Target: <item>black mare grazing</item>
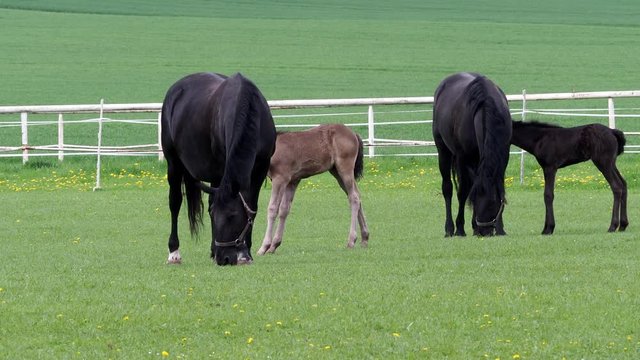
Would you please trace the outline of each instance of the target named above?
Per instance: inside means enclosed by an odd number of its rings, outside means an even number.
[[[502,214],[505,203],[504,174],[509,158],[509,152],[512,125],[507,100],[501,89],[484,76],[473,73],[457,73],[444,79],[436,89],[433,112],[433,134],[439,157],[439,167],[442,177],[442,190],[446,206],[445,236],[465,236],[464,223],[464,208],[467,197],[472,206],[472,224],[474,235],[505,235]],[[454,229],[451,206],[453,186],[452,176],[457,182],[458,213]]]
[[[558,169],[591,159],[610,185],[614,199],[611,224],[608,231],[624,231],[628,225],[627,210],[627,184],[616,166],[616,157],[623,153],[626,140],[622,132],[599,124],[592,124],[568,128],[563,128],[555,125],[533,121],[529,122],[513,121],[512,143],[534,155],[543,170],[545,180],[544,199],[546,210],[545,222],[542,234],[552,234],[555,227],[555,221],[553,207],[555,177]]]
[[[168,91],[163,102],[161,123],[162,127],[161,139],[164,155],[168,164],[169,204],[171,215],[171,232],[169,238],[169,263],[181,263],[177,224],[183,196],[182,189],[183,183],[186,194],[190,227],[192,235],[197,233],[202,221],[203,206],[201,189],[209,193],[209,210],[212,226],[211,255],[219,265],[251,263],[252,258],[250,253],[252,226],[256,213],[260,186],[264,182],[275,146],[276,131],[267,101],[252,82],[240,74],[230,76],[208,73],[197,73],[185,77],[174,84]],[[210,182],[212,187],[204,185],[201,181]]]

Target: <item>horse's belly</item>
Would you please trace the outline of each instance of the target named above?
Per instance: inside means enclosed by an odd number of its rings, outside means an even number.
[[[224,161],[216,160],[215,156],[209,151],[192,151],[190,152],[181,154],[181,158],[184,165],[188,172],[197,180],[216,183],[220,181],[224,172]]]

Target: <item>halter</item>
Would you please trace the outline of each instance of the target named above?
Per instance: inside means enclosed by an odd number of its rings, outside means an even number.
[[[502,213],[504,209],[505,204],[504,200],[501,200],[501,204],[499,209],[494,219],[490,221],[486,222],[478,222],[476,217],[476,223],[477,225],[482,227],[495,226],[496,223],[498,219]]]
[[[228,242],[222,242],[214,241],[215,246],[220,247],[237,247],[245,244],[245,237],[250,228],[253,223],[254,217],[255,219],[256,212],[249,207],[241,193],[238,193],[240,198],[242,202],[247,215],[247,223],[242,231],[239,235],[234,241]]]

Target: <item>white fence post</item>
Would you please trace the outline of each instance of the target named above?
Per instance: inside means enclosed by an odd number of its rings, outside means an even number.
[[[368,151],[369,153],[369,157],[372,158],[375,156],[374,143],[374,118],[373,107],[371,104],[368,108],[368,141],[369,147]]]
[[[64,159],[64,131],[63,118],[63,114],[59,112],[58,117],[58,160],[61,161]]]
[[[158,141],[158,151],[159,149],[158,160],[160,161],[164,160],[164,156],[163,156],[161,139],[162,127],[161,121],[162,111],[158,113],[157,121],[158,127],[157,125]]]
[[[615,112],[614,105],[614,101],[612,97],[608,97],[608,113],[609,127],[615,130],[616,126]]]
[[[29,158],[28,151],[27,146],[28,148],[28,113],[26,112],[22,112],[21,115],[21,123],[22,145],[22,149],[23,165],[27,162]]]
[[[97,153],[96,176],[96,185],[92,190],[95,191],[101,189],[101,155],[102,137],[103,123],[104,103],[104,99],[101,99],[100,106],[99,116],[98,121],[98,140]]]
[[[521,149],[520,164],[520,184],[523,185],[524,181],[524,166],[525,150]],[[526,121],[526,89],[523,89],[522,94],[522,112],[521,117],[522,121]]]

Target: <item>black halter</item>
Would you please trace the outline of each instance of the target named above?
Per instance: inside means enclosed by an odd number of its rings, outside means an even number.
[[[502,213],[504,209],[505,204],[504,200],[501,200],[501,204],[499,209],[494,219],[490,221],[486,222],[482,222],[478,221],[476,216],[476,222],[477,226],[486,227],[491,226],[495,226],[496,223],[498,219]]]
[[[238,194],[242,202],[247,215],[247,223],[242,231],[239,235],[234,241],[228,242],[222,242],[214,241],[215,246],[220,247],[236,247],[241,246],[246,244],[245,240],[246,234],[249,230],[254,220],[257,211],[252,210],[248,205],[243,197],[241,193]]]

